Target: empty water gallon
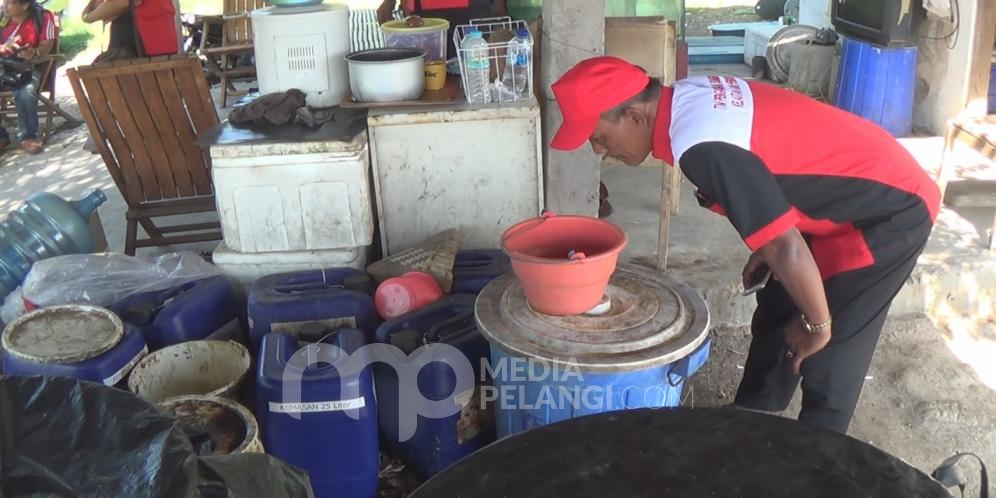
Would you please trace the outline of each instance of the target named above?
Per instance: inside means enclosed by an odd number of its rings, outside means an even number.
[[[479,294],[491,281],[508,272],[512,271],[510,260],[501,250],[467,250],[458,252],[453,271],[453,293]]]
[[[375,374],[381,427],[388,447],[401,459],[423,477],[430,477],[469,454],[495,440],[494,418],[490,407],[481,406],[482,387],[488,384],[480,378],[481,362],[489,356],[489,345],[478,331],[474,316],[475,295],[455,294],[400,318],[386,322],[379,327],[376,335],[379,342],[394,345],[409,355],[423,346],[431,347],[435,344],[445,344],[456,348],[469,360],[474,376],[473,387],[462,392],[454,392],[457,385],[454,369],[444,363],[435,360],[421,368],[416,378],[399,377],[396,369],[379,362],[375,367]],[[429,418],[412,412],[411,407],[399,404],[399,392],[416,388],[407,382],[417,383],[417,389],[426,400],[435,401],[452,400],[463,410],[445,418]],[[400,423],[404,417],[418,417],[414,436],[405,440],[401,436]]]
[[[262,342],[257,380],[257,416],[263,437],[263,443],[268,453],[309,472],[311,483],[317,498],[374,498],[377,493],[379,465],[379,449],[377,423],[377,403],[373,390],[373,377],[362,347],[366,345],[365,334],[357,329],[332,330],[313,324],[303,330],[303,341],[287,333],[272,333],[265,336]],[[332,365],[345,360],[347,356],[359,366],[356,373],[341,371]]]
[[[20,317],[5,328],[2,339],[3,353],[3,372],[8,375],[38,375],[70,377],[114,386],[122,381],[136,364],[148,351],[142,334],[135,327],[125,324],[113,313],[103,308],[79,305],[65,305],[37,310]]]
[[[243,341],[239,321],[239,300],[232,286],[225,277],[215,276],[190,282],[172,288],[132,295],[111,307],[125,322],[135,325],[141,330],[151,350],[156,350],[171,345],[194,340],[210,339]]]
[[[380,322],[372,296],[376,287],[370,276],[363,272],[348,267],[271,275],[257,280],[250,291],[248,313],[251,341],[257,352],[264,336],[272,332],[284,332],[296,337],[304,325],[318,323],[329,329],[356,328],[365,332],[369,341]]]
[[[89,217],[107,199],[103,192],[98,189],[78,201],[68,202],[53,194],[42,192],[34,193],[16,210],[11,212],[0,226],[0,299],[7,295],[22,283],[34,262],[63,254],[90,253],[94,248],[95,242],[89,226]]]

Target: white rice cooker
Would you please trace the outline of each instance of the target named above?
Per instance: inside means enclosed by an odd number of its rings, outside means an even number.
[[[253,11],[251,16],[254,33],[254,44],[258,85],[261,94],[285,91],[294,88],[301,90],[308,96],[306,102],[309,107],[321,108],[339,105],[348,96],[349,84],[347,65],[344,57],[348,54],[350,45],[349,10],[345,5],[331,4],[320,4],[311,6],[289,7],[269,7]]]

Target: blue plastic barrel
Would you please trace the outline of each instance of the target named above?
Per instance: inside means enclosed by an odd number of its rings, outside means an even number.
[[[405,441],[399,441],[399,417],[408,415],[399,408],[399,391],[401,387],[396,369],[380,364],[375,365],[375,374],[379,405],[379,417],[386,444],[405,463],[423,477],[427,478],[495,440],[493,413],[480,408],[480,378],[472,393],[454,393],[456,382],[454,371],[445,364],[433,361],[419,371],[417,383],[420,394],[430,401],[444,400],[452,396],[456,400],[468,400],[462,412],[445,418],[432,419],[417,414],[417,427],[413,437]],[[474,310],[475,296],[466,294],[454,294],[426,307],[382,324],[376,334],[378,342],[395,345],[408,354],[427,344],[440,343],[452,346],[461,351],[471,363],[476,377],[481,369],[481,362],[489,356],[489,344],[480,334],[475,323]]]
[[[224,276],[216,276],[190,282],[171,288],[131,295],[110,308],[126,322],[136,326],[141,330],[151,350],[157,350],[170,345],[188,341],[208,339],[244,341],[239,324],[240,304],[234,288]]]
[[[510,260],[501,250],[465,250],[457,253],[453,271],[453,286],[452,293],[479,294],[487,284],[505,273],[512,271]]]
[[[604,372],[578,370],[578,375],[573,375],[567,367],[541,381],[525,378],[517,379],[512,375],[496,375],[493,383],[498,392],[508,393],[500,402],[515,409],[499,409],[496,413],[497,435],[502,438],[531,428],[602,412],[644,408],[673,408],[681,405],[684,382],[708,360],[711,340],[706,340],[691,354],[673,363],[630,371]],[[493,346],[491,352],[492,365],[511,365],[518,355],[511,354],[499,347]]]
[[[285,332],[297,336],[303,327],[314,322],[329,329],[356,328],[366,332],[368,342],[372,341],[374,331],[381,321],[377,313],[372,295],[376,287],[370,276],[363,272],[350,268],[335,268],[273,275],[257,280],[252,287],[248,302],[248,317],[253,350],[258,351],[263,337],[272,332]]]
[[[870,43],[845,38],[835,96],[835,106],[875,122],[897,138],[911,135],[916,79],[917,47],[884,48]]]
[[[498,437],[504,437],[536,427],[591,414],[631,409],[675,407],[681,405],[684,382],[704,364],[709,355],[708,316],[705,300],[691,288],[649,268],[624,264],[617,267],[606,290],[608,305],[595,313],[562,317],[540,314],[529,305],[521,285],[513,274],[500,277],[482,291],[476,303],[476,316],[480,331],[490,343],[490,377],[495,390],[487,401],[495,408]]]
[[[262,342],[257,379],[257,416],[266,452],[307,471],[317,498],[373,498],[377,495],[379,464],[379,449],[377,423],[377,403],[373,390],[373,377],[369,366],[357,374],[343,375],[329,363],[315,362],[308,366],[318,356],[318,349],[325,345],[337,346],[326,360],[336,361],[341,354],[354,355],[366,344],[365,333],[356,329],[321,332],[320,343],[299,342],[294,336],[284,333],[267,334]],[[300,387],[300,399],[290,399],[284,381],[288,378],[294,378]]]
[[[3,336],[3,373],[7,375],[40,375],[75,378],[112,386],[120,384],[134,367],[148,352],[143,335],[136,327],[124,323],[107,309],[90,306],[68,305],[37,310],[23,316],[13,322],[5,330]]]
[[[79,201],[68,202],[53,194],[42,192],[34,193],[16,210],[11,212],[0,225],[0,300],[22,283],[34,262],[59,255],[86,253],[93,251],[95,243],[89,227],[89,217],[107,198],[98,188]]]

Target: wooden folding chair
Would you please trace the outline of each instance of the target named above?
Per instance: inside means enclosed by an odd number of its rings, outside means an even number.
[[[65,56],[60,53],[60,38],[58,34],[48,55],[31,60],[35,72],[39,78],[39,83],[36,92],[39,100],[38,111],[40,123],[38,140],[44,142],[52,132],[54,119],[56,115],[63,117],[66,126],[75,126],[79,121],[59,106],[55,96],[55,85],[57,69],[66,62]],[[13,91],[0,92],[0,119],[9,119],[16,120],[17,114]]]
[[[256,79],[255,65],[238,64],[241,55],[252,54],[254,50],[252,26],[250,14],[253,10],[262,8],[266,5],[264,0],[224,0],[223,12],[222,16],[207,16],[203,18],[200,54],[205,57],[207,64],[220,76],[222,107],[227,107],[227,97],[245,95],[246,91],[237,90],[233,83],[235,81]],[[222,24],[222,37],[221,44],[217,46],[209,46],[208,35],[211,25]]]
[[[216,213],[215,201],[208,153],[195,145],[195,137],[220,123],[200,62],[196,57],[174,56],[114,62],[70,69],[67,73],[85,120],[108,170],[128,204],[125,254],[134,255],[136,248],[221,240],[220,222],[194,223],[158,227],[152,220],[156,218],[197,213]],[[138,223],[144,228],[149,238],[139,240],[136,233]]]

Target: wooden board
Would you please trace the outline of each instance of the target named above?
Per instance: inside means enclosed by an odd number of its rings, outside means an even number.
[[[465,98],[461,87],[461,83],[459,75],[449,74],[444,89],[436,91],[426,90],[420,99],[416,100],[385,102],[358,102],[351,95],[339,105],[344,108],[373,108],[427,106],[431,106],[450,105],[464,102]]]

